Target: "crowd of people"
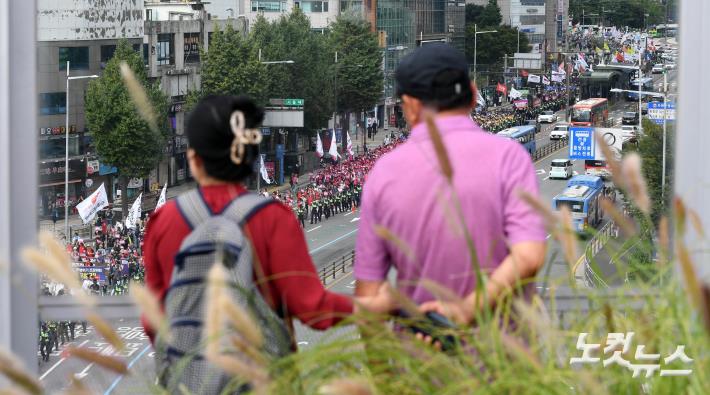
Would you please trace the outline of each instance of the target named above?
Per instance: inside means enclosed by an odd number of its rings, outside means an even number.
[[[390,136],[388,140],[381,146],[371,150],[363,155],[349,159],[344,159],[332,164],[327,164],[310,175],[309,184],[301,189],[295,186],[290,190],[281,192],[277,191],[272,192],[271,197],[291,207],[302,226],[305,227],[307,221],[311,224],[317,224],[339,213],[348,212],[359,206],[362,186],[368,173],[378,158],[395,148],[399,144],[405,140],[404,136]],[[269,195],[264,188],[262,194]]]

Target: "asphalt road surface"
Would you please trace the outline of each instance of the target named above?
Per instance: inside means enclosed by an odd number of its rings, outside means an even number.
[[[63,359],[61,350],[52,354],[49,362],[39,362],[41,381],[49,393],[59,393],[67,388],[72,377],[79,378],[93,392],[100,394],[139,394],[148,393],[154,380],[154,370],[153,351],[137,320],[123,320],[112,323],[126,342],[127,349],[119,353],[94,333],[93,328],[89,327],[87,334],[79,334],[73,343],[79,346],[90,347],[104,354],[120,356],[127,360],[132,374],[124,376],[112,373],[94,365],[73,358]],[[350,252],[354,249],[359,216],[359,211],[338,214],[313,226],[307,222],[304,232],[314,264],[320,268]],[[568,265],[562,257],[559,245],[552,238],[549,243],[547,264],[541,273],[546,278],[538,283],[538,289],[548,288],[553,281],[563,284],[568,276]],[[567,158],[567,149],[562,149],[536,162],[537,175],[539,179],[542,199],[547,202],[551,202],[553,197],[565,188],[566,180],[550,180],[547,173],[551,159]],[[338,328],[324,333],[310,330],[297,322],[296,331],[299,347],[307,347],[332,336],[357,335],[353,328]],[[328,285],[331,290],[346,294],[352,294],[355,285],[351,273],[347,273]],[[537,138],[537,146],[541,147],[549,142],[549,131],[555,124],[546,124]],[[580,174],[584,174],[583,161],[574,161],[574,171]],[[627,103],[621,101],[611,109],[612,113],[622,110]],[[580,253],[585,245],[580,241]],[[560,121],[564,118],[561,112]]]

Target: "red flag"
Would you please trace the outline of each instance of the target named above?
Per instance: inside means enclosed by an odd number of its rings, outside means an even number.
[[[507,95],[507,88],[505,85],[498,83],[497,86],[496,90],[504,95]]]

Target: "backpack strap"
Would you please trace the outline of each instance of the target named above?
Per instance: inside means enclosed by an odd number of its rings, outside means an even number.
[[[179,196],[176,200],[177,206],[179,211],[190,228],[193,229],[202,222],[211,216],[211,211],[202,197],[198,188],[187,192]]]
[[[277,203],[274,199],[251,192],[248,192],[241,195],[231,202],[223,211],[222,215],[236,222],[242,227],[248,222],[248,220],[260,210],[270,204]]]

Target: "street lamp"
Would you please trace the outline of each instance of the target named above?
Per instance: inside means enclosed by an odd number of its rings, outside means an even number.
[[[69,197],[69,115],[70,111],[69,88],[69,82],[73,80],[90,79],[98,78],[98,75],[78,76],[70,76],[70,62],[67,60],[66,67],[67,72],[66,77],[65,110],[65,179],[64,211],[65,238],[68,243],[71,239],[69,231],[68,219]]]
[[[662,164],[661,197],[664,198],[666,168],[666,164],[667,118],[667,99],[669,95],[667,92],[667,74],[664,70],[663,74],[664,78],[663,92],[634,91],[615,88],[609,91],[614,93],[629,92],[638,93],[640,98],[641,95],[645,95],[658,97],[662,97],[664,105],[663,110],[663,143]],[[641,115],[639,112],[639,123],[641,119]]]
[[[498,30],[482,31],[477,31],[477,26],[478,25],[474,24],[474,81],[476,80],[477,74],[477,37],[479,34],[496,33],[497,31]]]
[[[258,53],[258,59],[259,63],[267,65],[274,64],[293,64],[296,62],[292,60],[270,61],[262,61],[262,52],[261,48],[259,48]],[[260,189],[261,174],[257,174],[257,193]],[[280,166],[283,166],[283,159],[280,163]]]

